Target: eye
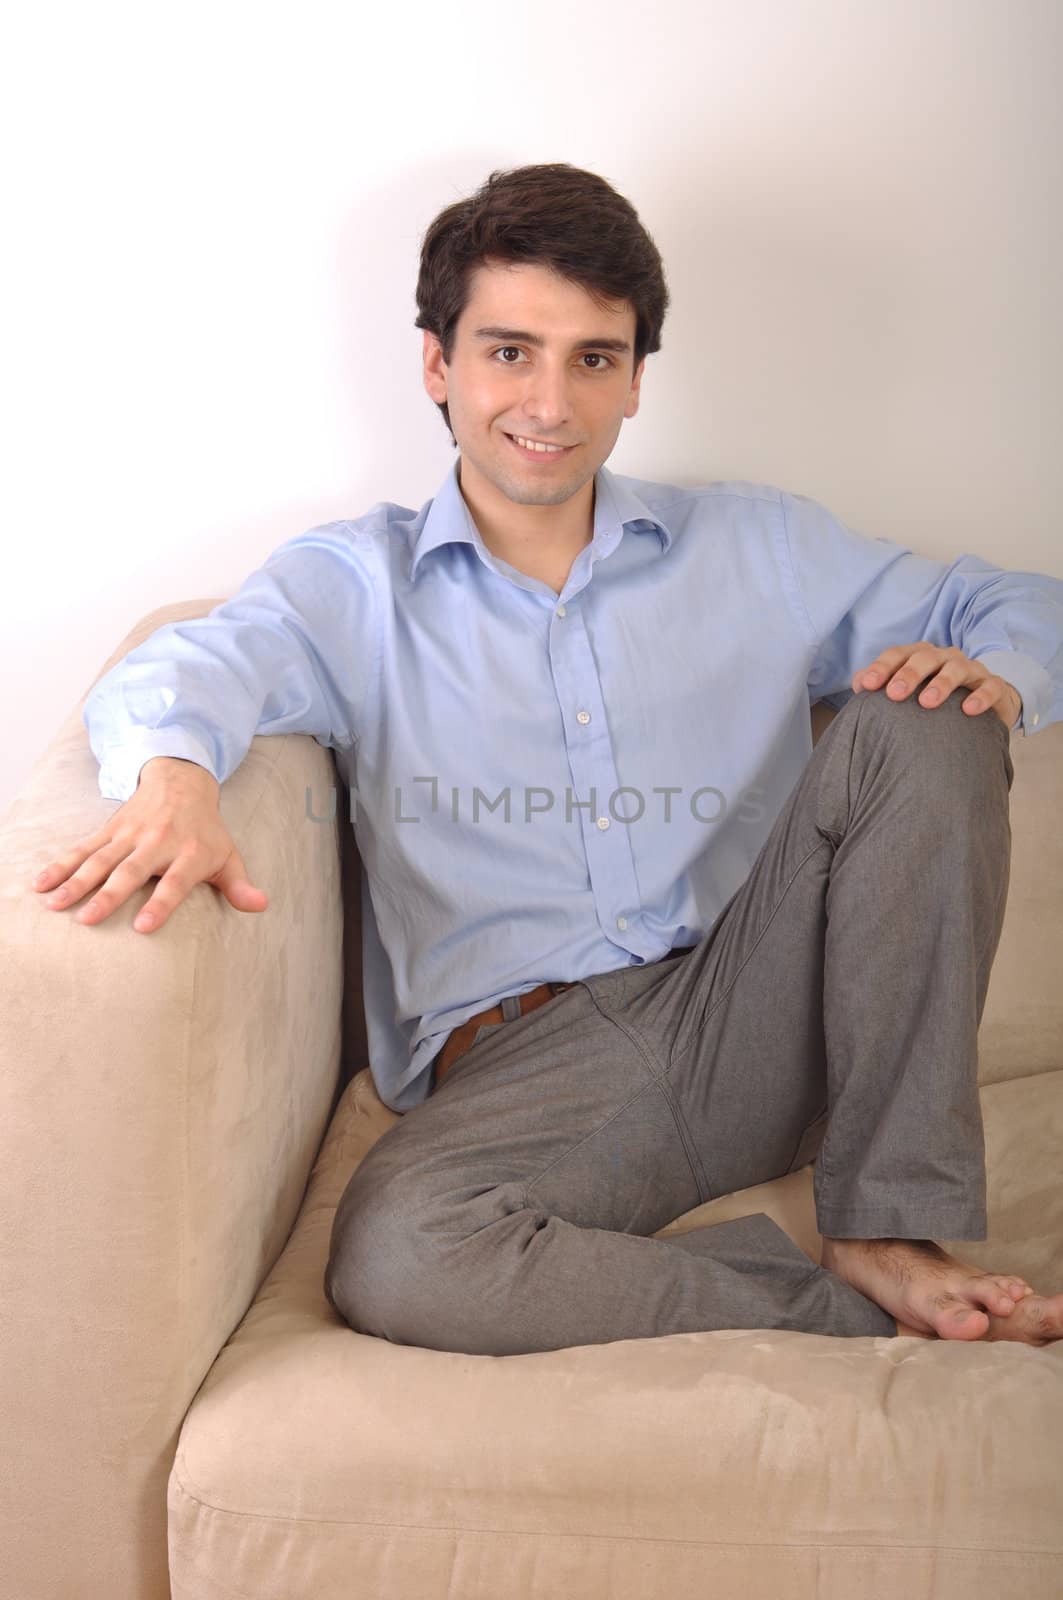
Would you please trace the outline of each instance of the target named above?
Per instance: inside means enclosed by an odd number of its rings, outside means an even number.
[[[599,352],[586,352],[581,356],[581,360],[589,360],[603,364],[584,369],[593,372],[603,371],[614,366],[614,362],[610,358]],[[505,356],[511,353],[521,354],[519,347],[511,346],[504,346],[491,352],[492,359],[499,355]],[[520,363],[504,359],[501,364],[513,366]]]

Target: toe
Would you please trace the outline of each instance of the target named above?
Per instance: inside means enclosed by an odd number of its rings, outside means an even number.
[[[985,1312],[958,1300],[950,1300],[944,1304],[935,1322],[939,1337],[958,1339],[980,1339],[989,1328],[989,1317]]]
[[[979,1283],[976,1293],[978,1299],[986,1309],[1000,1315],[1007,1316],[1012,1312],[1017,1301],[1025,1296],[1025,1289],[1020,1280],[1001,1277],[990,1277]]]

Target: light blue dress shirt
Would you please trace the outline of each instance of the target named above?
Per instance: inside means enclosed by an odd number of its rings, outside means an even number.
[[[150,757],[180,756],[205,766],[222,783],[239,767],[254,735],[305,733],[332,750],[351,797],[312,795],[312,813],[327,817],[331,803],[351,816],[362,863],[364,994],[372,1075],[382,1101],[399,1112],[428,1096],[431,1063],[452,1029],[500,999],[538,986],[655,960],[701,939],[745,878],[811,753],[809,703],[845,704],[853,675],[887,647],[924,640],[958,647],[1019,690],[1023,735],[1063,719],[1063,581],[1036,573],[1006,571],[970,554],[944,564],[849,529],[816,501],[771,487],[732,480],[689,489],[598,471],[591,542],[577,555],[561,594],[488,552],[459,489],[456,461],[437,494],[418,511],[383,501],[355,520],[322,524],[281,544],[231,598],[200,619],[163,625],[98,681],[83,709],[103,796],[125,801]]]

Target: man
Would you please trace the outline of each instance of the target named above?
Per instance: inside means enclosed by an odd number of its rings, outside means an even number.
[[[963,557],[945,565],[852,533],[815,502],[765,486],[728,482],[693,490],[617,476],[604,468],[624,419],[636,415],[646,355],[657,350],[668,297],[659,255],[632,207],[598,176],[561,164],[500,173],[435,219],[423,239],[418,295],[425,384],[461,453],[438,494],[418,512],[390,503],[289,540],[211,617],[161,629],[96,684],[84,709],[103,794],[126,802],[103,829],[51,865],[41,889],[67,879],[68,903],[98,890],[83,920],[101,921],[153,875],[161,879],[145,911],[161,926],[194,882],[213,882],[238,910],[266,909],[218,815],[217,794],[257,733],[307,732],[333,749],[351,794],[367,889],[364,962],[371,1063],[381,1098],[403,1115],[359,1165],[335,1215],[325,1293],[350,1326],[401,1342],[496,1355],[726,1326],[1046,1343],[1063,1336],[1063,1298],[950,1257],[929,1237],[986,1238],[984,1151],[976,1081],[976,1034],[1004,914],[1009,856],[1010,728],[1029,733],[1063,717],[1063,582]],[[822,1265],[761,1213],[661,1241],[649,1236],[697,1203],[797,1169],[822,1145],[814,1174]],[[818,698],[843,704],[812,751],[808,712]]]

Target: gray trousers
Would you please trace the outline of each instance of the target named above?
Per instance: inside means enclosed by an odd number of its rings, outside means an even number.
[[[589,977],[527,1015],[483,1028],[437,1089],[380,1137],[356,1169],[335,1211],[324,1292],[352,1329],[406,1345],[497,1356],[701,1330],[775,1328],[845,1336],[896,1335],[895,1317],[811,1259],[763,1212],[662,1240],[649,1236],[696,1205],[794,1171],[813,1160],[817,1229],[829,1237],[987,1238],[985,1148],[977,1085],[977,1033],[1005,911],[1011,854],[1009,733],[995,711],[964,715],[963,688],[933,710],[867,690],[849,700],[820,739],[746,879],[697,946],[659,961]]]

